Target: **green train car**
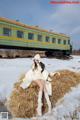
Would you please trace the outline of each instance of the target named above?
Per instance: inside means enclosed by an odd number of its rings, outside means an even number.
[[[15,49],[15,48],[17,49],[32,50],[45,51],[45,53],[48,57],[48,55],[56,54],[61,55],[59,54],[66,55],[70,55],[71,48],[70,45],[70,37],[64,34],[58,33],[53,32],[42,29],[40,27],[36,26],[30,26],[19,22],[14,20],[8,20],[10,19],[0,17],[0,48]]]

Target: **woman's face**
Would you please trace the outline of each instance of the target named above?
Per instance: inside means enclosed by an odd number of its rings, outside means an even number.
[[[34,69],[37,69],[38,65],[38,61],[34,60],[33,59]]]
[[[39,60],[35,60],[34,58],[34,63],[37,63],[35,64],[39,63]]]

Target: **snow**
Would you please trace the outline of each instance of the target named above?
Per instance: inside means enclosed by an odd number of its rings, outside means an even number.
[[[43,62],[48,64],[45,66],[47,67],[49,71],[55,71],[64,69],[68,69],[73,71],[80,72],[80,56],[73,56],[73,59],[67,60],[51,59],[44,59]]]
[[[18,80],[20,76],[26,72],[31,66],[32,62],[32,58],[19,58],[15,59],[0,59],[0,99],[3,99],[9,96],[12,90],[13,86],[14,83]],[[45,120],[45,119],[48,120],[65,120],[64,117],[65,115],[69,116],[69,113],[72,113],[79,105],[80,107],[80,85],[76,86],[78,87],[72,88],[72,90],[68,93],[60,100],[58,102],[55,107],[54,109],[53,107],[52,113],[49,115],[47,115],[47,114],[42,117],[38,118],[38,120],[40,119]],[[73,59],[67,60],[62,60],[54,58],[42,58],[42,60],[45,64],[46,65],[46,69],[50,72],[52,72],[65,69],[71,70],[76,72],[80,72],[80,56],[73,56]],[[68,118],[68,120],[72,120],[70,119]]]
[[[20,76],[26,72],[31,66],[32,62],[32,58],[19,58],[15,59],[0,59],[0,96],[4,97],[2,98],[9,96],[13,87],[13,84],[18,80]],[[73,59],[67,60],[63,60],[52,58],[53,59],[47,58],[42,58],[42,61],[46,64],[46,68],[49,72],[53,72],[58,70],[67,69],[72,70],[78,72],[80,72],[80,56],[73,56]]]
[[[76,108],[80,106],[80,83],[79,85],[73,88],[72,89],[69,93],[66,93],[64,97],[59,100],[56,105],[54,109],[53,107],[52,113],[49,115],[47,115],[47,114],[40,118],[40,120],[44,120],[46,117],[46,120],[68,120],[72,120],[70,115],[74,113],[72,112],[74,112]],[[80,120],[80,111],[79,114],[79,119],[77,120]],[[66,119],[65,118],[66,116]]]

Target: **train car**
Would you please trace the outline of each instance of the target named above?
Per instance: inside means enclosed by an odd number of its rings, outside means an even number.
[[[47,56],[52,55],[62,55],[60,54],[65,55],[70,55],[70,50],[71,52],[70,47],[71,49],[70,44],[70,37],[64,34],[53,32],[46,30],[43,29],[37,26],[31,26],[27,25],[15,20],[8,20],[10,19],[0,17],[0,48],[15,49],[33,50],[44,51]]]

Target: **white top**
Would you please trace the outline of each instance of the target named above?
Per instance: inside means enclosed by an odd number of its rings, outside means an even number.
[[[44,70],[41,74],[41,70],[42,70],[39,64],[37,64],[38,66],[36,70],[33,70],[34,66],[34,65],[33,63],[32,69],[31,69],[26,73],[24,78],[23,81],[23,82],[20,86],[25,89],[26,88],[30,86],[28,85],[30,85],[32,81],[39,80],[45,80],[46,81],[48,77],[48,74],[47,70]]]
[[[49,73],[47,72],[49,71],[45,70],[41,73],[42,68],[41,67],[38,63],[37,65],[38,65],[37,69],[34,69],[34,63],[32,67],[32,68],[26,73],[22,83],[21,83],[20,87],[22,87],[24,89],[29,87],[32,81],[39,80],[43,80],[47,82],[44,84],[46,84],[46,88],[48,92],[49,95],[53,94],[52,93],[51,83],[48,81],[46,81],[48,78]]]

